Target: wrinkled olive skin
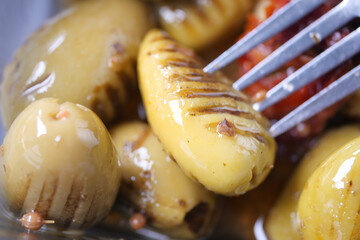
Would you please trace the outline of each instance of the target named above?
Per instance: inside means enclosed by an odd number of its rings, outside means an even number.
[[[270,240],[290,240],[301,239],[301,237],[298,226],[297,213],[298,200],[307,180],[319,165],[328,157],[344,144],[360,136],[360,126],[354,125],[350,126],[345,126],[338,129],[335,129],[328,132],[323,136],[321,138],[314,147],[302,160],[274,206],[271,210],[269,215],[266,220],[265,227],[267,233]]]
[[[18,217],[27,212],[34,211],[39,213],[46,219],[55,220],[55,227],[66,228],[87,228],[97,223],[107,216],[117,194],[121,178],[120,161],[108,132],[101,120],[90,110],[82,106],[67,102],[60,105],[55,98],[45,98],[32,103],[15,119],[6,136],[2,145],[0,162],[2,166],[0,170],[1,186],[4,191],[4,198],[11,211]]]
[[[204,49],[211,44],[222,38],[235,30],[235,31],[241,27],[247,14],[251,8],[253,1],[249,0],[213,0],[211,1],[181,1],[163,2],[157,6],[157,10],[159,17],[161,27],[165,30],[175,39],[186,46],[197,50]]]
[[[15,118],[22,110],[34,100],[46,97],[55,97],[61,102],[69,101],[83,105],[95,111],[106,124],[112,121],[121,110],[128,98],[126,87],[136,86],[136,61],[139,45],[144,35],[153,26],[148,8],[139,0],[91,0],[89,1],[81,1],[48,22],[30,37],[24,45],[17,52],[13,60],[5,69],[1,89],[1,106],[3,122],[7,130]]]
[[[359,137],[344,145],[324,161],[314,172],[308,180],[301,194],[298,205],[298,214],[300,230],[302,239],[332,239],[353,240],[360,239],[360,214],[359,210],[360,202],[360,139]]]
[[[215,195],[207,190],[199,184],[192,181],[184,174],[176,163],[174,159],[164,151],[163,146],[155,136],[149,126],[143,123],[137,122],[133,122],[116,126],[110,132],[117,150],[120,156],[122,168],[122,185],[120,193],[120,198],[126,198],[133,204],[136,209],[140,209],[150,220],[149,225],[155,227],[173,237],[188,238],[192,238],[199,237],[209,232],[209,228],[212,226],[216,201]]]
[[[276,144],[274,140],[267,131],[268,122],[263,116],[252,108],[244,94],[233,89],[226,78],[220,74],[216,75],[207,74],[202,71],[202,67],[192,51],[181,46],[160,30],[152,30],[147,35],[140,48],[138,67],[140,82],[140,89],[149,122],[155,134],[160,140],[166,149],[176,160],[185,173],[195,181],[199,182],[210,190],[220,194],[229,195],[239,195],[255,187],[263,181],[273,166]]]

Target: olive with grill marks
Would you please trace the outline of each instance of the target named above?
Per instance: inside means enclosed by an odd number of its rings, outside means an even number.
[[[201,62],[190,49],[182,47],[165,33],[159,30],[151,30],[141,45],[138,62],[139,80],[140,89],[149,122],[155,134],[160,140],[164,147],[176,160],[185,173],[195,181],[199,182],[210,190],[220,194],[229,195],[239,195],[255,187],[263,181],[273,167],[276,143],[267,130],[268,122],[263,116],[252,108],[247,96],[231,87],[229,80],[219,73],[214,75],[203,72]]]
[[[0,172],[1,186],[4,191],[4,198],[12,212],[17,217],[32,211],[39,213],[45,219],[54,220],[57,227],[64,228],[83,228],[90,227],[106,217],[114,201],[118,191],[121,176],[120,161],[109,134],[104,125],[97,115],[90,110],[82,106],[68,102],[59,105],[56,99],[46,98],[32,102],[16,119],[9,130],[3,142],[1,149],[0,161],[1,167]]]

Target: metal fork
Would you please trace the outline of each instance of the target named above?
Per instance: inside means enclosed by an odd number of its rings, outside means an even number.
[[[255,82],[259,79],[274,71],[287,62],[293,59],[328,36],[333,32],[352,20],[360,16],[360,0],[343,0],[334,8],[299,33],[275,51],[233,84],[234,89],[240,90]],[[254,109],[262,111],[278,102],[308,84],[332,70],[345,61],[360,52],[360,27],[343,39],[329,48],[304,66],[267,92],[265,100],[261,102],[253,104]],[[253,48],[291,25],[325,2],[327,0],[292,0],[286,5],[213,61],[204,68],[205,72],[213,73],[240,57]],[[338,101],[353,93],[360,88],[360,65],[359,65],[339,79],[334,82],[327,87],[271,126],[270,131],[271,135],[275,137],[280,135],[300,123],[306,120]]]

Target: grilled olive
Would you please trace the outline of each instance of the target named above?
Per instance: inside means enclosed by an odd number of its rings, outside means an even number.
[[[103,219],[108,213],[117,194],[121,178],[120,161],[109,134],[101,120],[90,110],[82,106],[67,102],[60,105],[55,98],[46,98],[32,102],[15,120],[7,133],[1,148],[0,161],[2,166],[0,170],[1,184],[4,194],[4,198],[12,212],[18,217],[27,212],[34,211],[42,215],[44,219],[54,220],[57,227],[83,228],[91,226]]]
[[[82,1],[51,20],[29,38],[23,47],[18,50],[13,61],[5,68],[1,91],[2,117],[7,130],[15,118],[22,110],[34,100],[46,97],[57,97],[61,103],[67,101],[80,104],[94,110],[105,123],[109,123],[120,110],[129,96],[127,96],[126,87],[132,85],[136,86],[136,72],[135,68],[138,49],[141,40],[152,24],[149,11],[141,1],[135,0],[93,0],[89,1]]]
[[[116,147],[120,156],[122,168],[122,185],[120,193],[121,198],[126,198],[138,209],[146,214],[150,220],[151,225],[167,233],[172,236],[187,238],[199,237],[208,231],[213,219],[216,202],[215,195],[207,190],[199,184],[192,181],[184,174],[171,156],[165,152],[162,145],[153,133],[150,127],[143,123],[138,122],[134,122],[116,126],[111,132]]]
[[[353,126],[346,126],[338,129],[332,130],[327,133],[318,141],[316,145],[304,158],[281,194],[280,197],[271,211],[266,221],[265,227],[270,239],[278,240],[293,239],[301,239],[301,238],[298,226],[297,214],[298,200],[307,180],[315,170],[323,161],[344,144],[360,135],[360,127],[355,125]]]
[[[314,172],[308,180],[301,194],[298,205],[298,215],[301,234],[303,239],[360,239],[360,213],[359,209],[360,203],[360,139],[359,137],[344,145],[324,161]]]
[[[213,0],[211,1],[183,1],[165,2],[158,5],[158,12],[161,26],[175,39],[186,46],[197,49],[202,49],[213,43],[217,40],[235,29],[239,29],[242,25],[247,13],[250,9],[252,5],[252,0]]]
[[[252,108],[244,94],[233,89],[226,78],[220,74],[214,75],[203,72],[201,65],[191,50],[182,47],[163,32],[158,30],[152,30],[145,38],[140,48],[139,61],[138,65],[140,82],[140,89],[147,114],[148,120],[155,134],[160,140],[166,149],[175,159],[188,176],[204,185],[208,189],[220,194],[231,195],[239,195],[259,185],[270,171],[273,165],[276,143],[267,131],[268,121]]]

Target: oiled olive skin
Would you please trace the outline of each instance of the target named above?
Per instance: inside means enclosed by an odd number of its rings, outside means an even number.
[[[161,2],[158,7],[157,11],[159,16],[161,27],[167,31],[173,38],[188,47],[196,49],[206,49],[209,45],[226,36],[233,31],[239,30],[248,12],[251,8],[253,1],[249,0],[213,0],[209,1],[177,1]]]
[[[0,170],[1,186],[4,191],[4,198],[11,211],[18,217],[27,212],[34,211],[39,213],[46,219],[55,220],[55,227],[66,228],[87,228],[97,223],[107,216],[117,194],[121,178],[120,161],[109,134],[101,120],[90,110],[82,106],[67,102],[60,105],[56,99],[46,98],[32,103],[15,119],[5,138],[1,150],[0,162],[2,166]]]
[[[144,35],[153,26],[148,8],[139,0],[91,0],[80,2],[48,22],[28,39],[24,45],[17,52],[12,62],[5,69],[1,89],[1,107],[3,122],[7,130],[15,118],[22,110],[34,100],[46,97],[55,97],[61,102],[69,101],[83,105],[95,111],[105,123],[111,122],[121,111],[129,96],[126,88],[132,85],[136,86],[136,61],[139,45]]]
[[[196,238],[208,233],[212,226],[216,202],[215,194],[212,193],[199,184],[192,181],[184,174],[171,156],[165,152],[162,145],[153,133],[150,127],[144,123],[136,122],[132,122],[119,125],[113,128],[110,132],[117,150],[120,156],[122,168],[122,185],[119,197],[128,199],[136,209],[140,209],[150,219],[148,224],[173,237],[188,238]],[[202,206],[201,212],[195,212]],[[191,216],[191,214],[197,214],[197,216]],[[192,221],[197,218],[197,222]]]
[[[360,136],[344,145],[322,163],[314,172],[308,180],[300,197],[298,207],[298,214],[300,230],[302,239],[333,239],[354,240],[360,238],[360,213],[359,209],[360,203],[360,142]]]
[[[239,195],[255,187],[262,182],[273,166],[276,144],[274,140],[267,131],[268,121],[250,106],[248,99],[244,94],[233,89],[226,78],[220,74],[216,75],[207,74],[202,71],[202,66],[196,58],[191,50],[182,47],[163,32],[158,30],[151,30],[141,45],[138,66],[141,93],[149,122],[155,134],[160,140],[166,149],[176,160],[185,173],[194,180],[199,182],[210,190],[220,194],[229,195]]]
[[[326,133],[317,143],[311,151],[309,151],[295,171],[290,180],[286,185],[285,188],[274,206],[271,210],[269,215],[266,220],[265,224],[265,228],[270,240],[290,240],[301,239],[301,237],[298,225],[297,212],[299,197],[308,179],[319,165],[344,144],[360,136],[360,126],[356,125],[352,125],[350,126],[345,126],[338,129],[334,129]]]

